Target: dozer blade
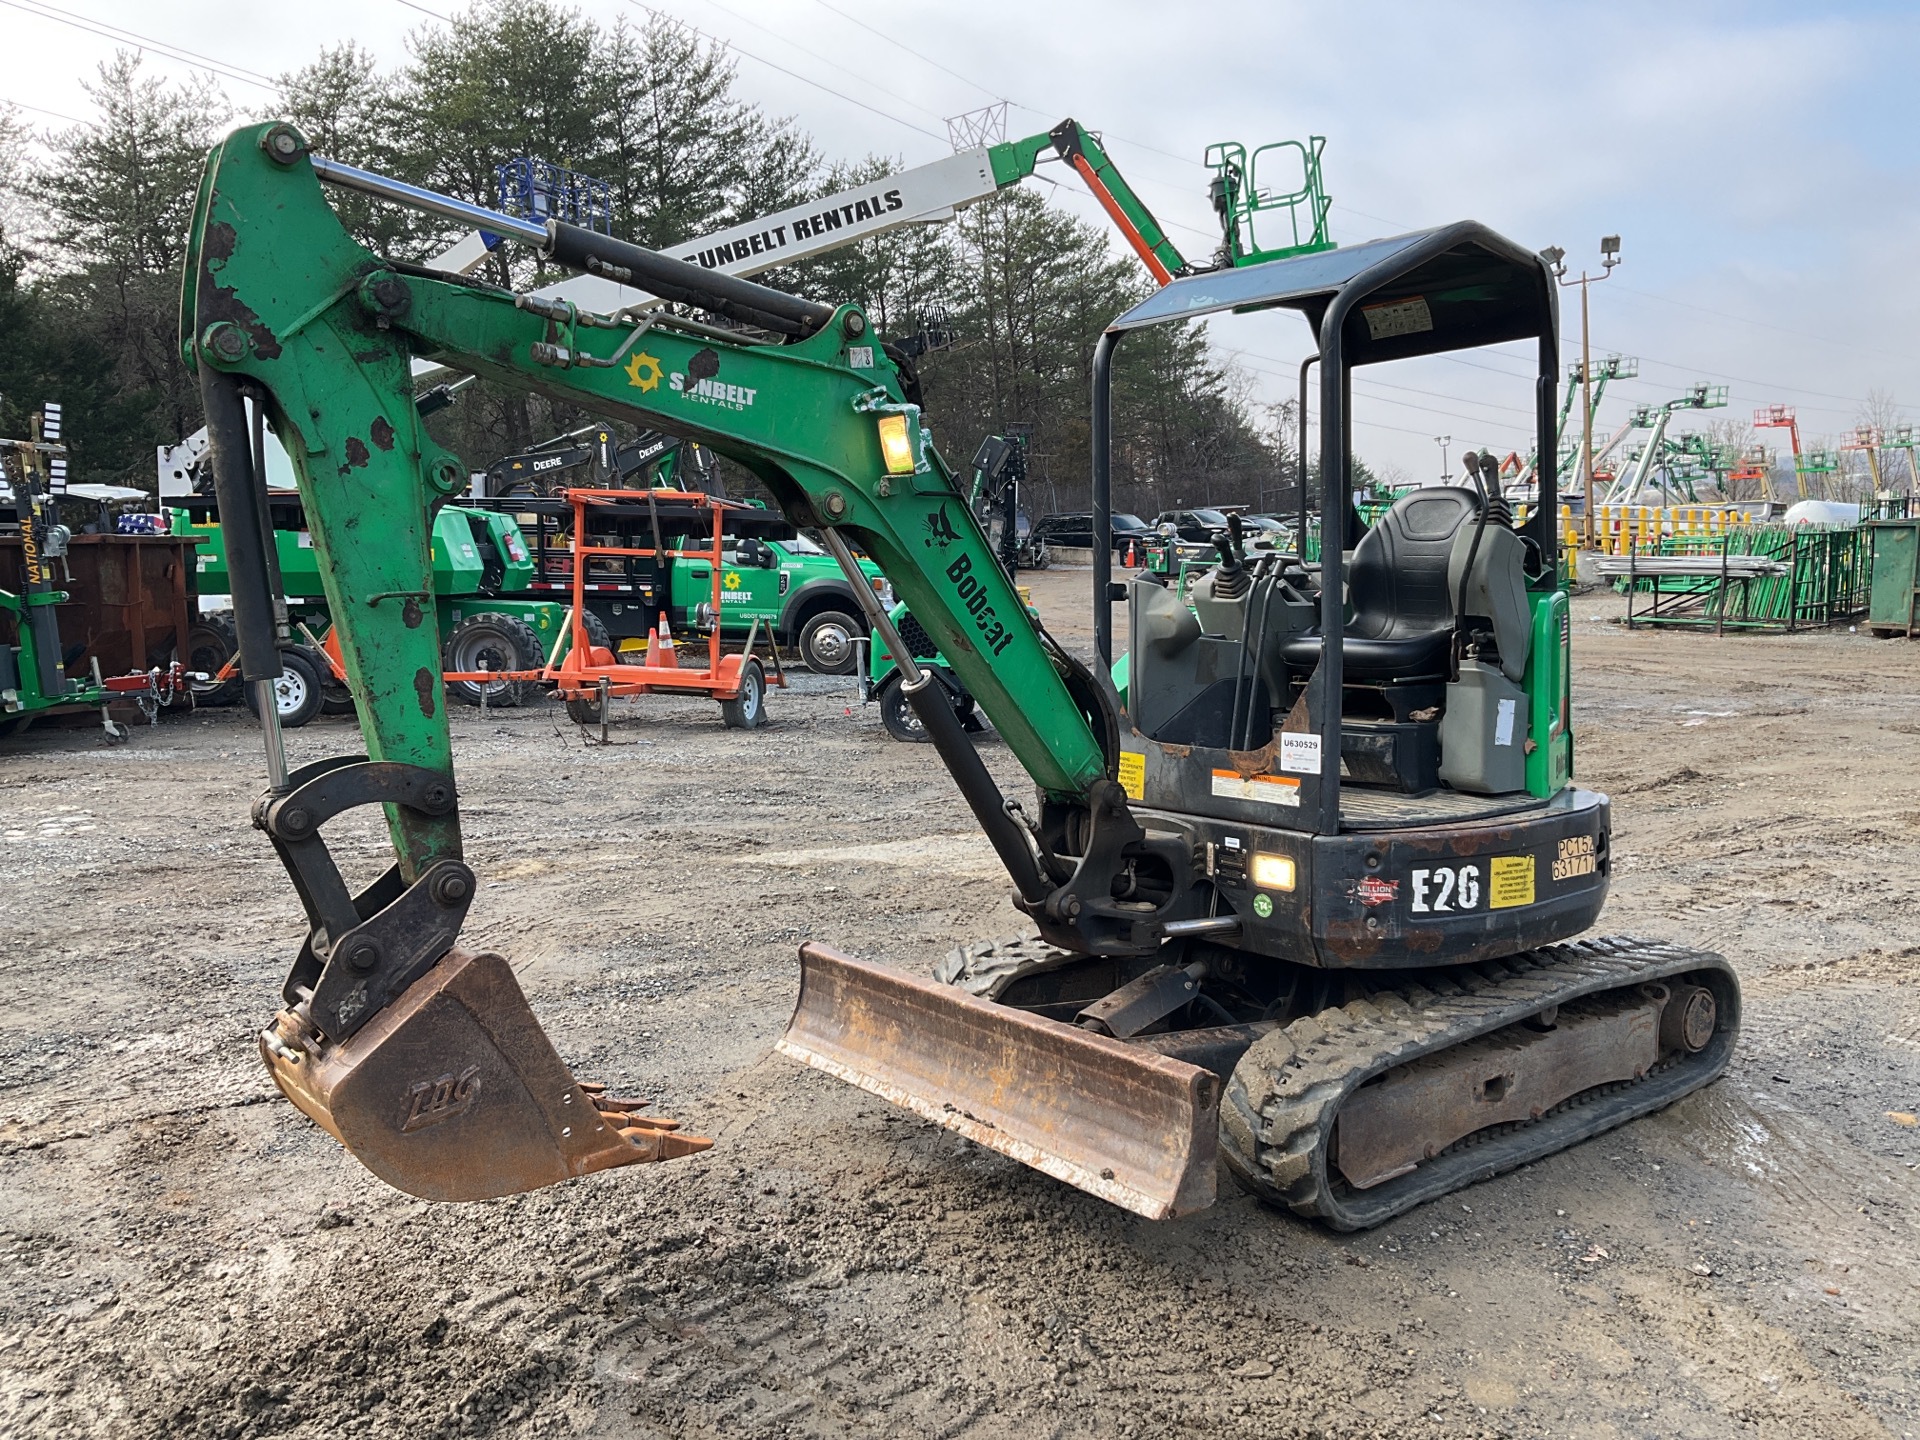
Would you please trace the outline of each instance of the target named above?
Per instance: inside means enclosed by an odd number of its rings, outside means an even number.
[[[296,1013],[284,1009],[261,1039],[261,1052],[283,1093],[383,1181],[408,1194],[433,1201],[473,1201],[523,1192],[615,1166],[675,1159],[711,1148],[711,1139],[678,1134],[677,1121],[640,1117],[641,1102],[611,1099],[597,1085],[578,1083],[553,1049],[505,960],[494,954],[469,955],[450,952],[344,1043],[327,1041]]]
[[[810,942],[801,948],[801,987],[795,1013],[777,1049],[1060,1180],[1150,1219],[1172,1218],[1206,1208],[1215,1198],[1220,1083],[1212,1072],[1085,1030],[986,1001],[959,989],[859,960]]]

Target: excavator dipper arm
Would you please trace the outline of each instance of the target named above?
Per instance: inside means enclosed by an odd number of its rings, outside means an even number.
[[[428,436],[415,405],[409,365],[416,356],[547,396],[622,410],[640,423],[697,441],[753,470],[795,522],[822,526],[843,559],[850,539],[879,563],[1039,786],[1040,814],[1028,818],[1001,794],[934,685],[913,696],[942,756],[1016,882],[1019,902],[1054,940],[1083,950],[1138,954],[1158,943],[1182,888],[1171,880],[1183,861],[1140,833],[1112,776],[1114,710],[1102,687],[1033,625],[857,306],[822,306],[556,223],[543,232],[547,257],[785,337],[781,344],[655,311],[649,318],[607,317],[382,260],[353,241],[325,199],[320,176],[450,214],[462,204],[312,158],[298,132],[285,124],[243,127],[211,152],[196,203],[182,299],[182,345],[206,401],[245,679],[265,685],[281,668],[263,540],[263,486],[244,406],[250,398],[291,456],[368,752],[287,772],[267,703],[270,787],[254,810],[302,895],[311,926],[261,1050],[283,1092],[392,1185],[428,1199],[472,1199],[520,1191],[611,1166],[690,1154],[708,1145],[574,1080],[549,1044],[502,958],[464,953],[455,943],[477,880],[464,861],[431,584],[431,517],[466,485],[466,468]],[[344,883],[320,836],[331,816],[366,803],[385,807],[397,859],[389,872],[356,894]]]

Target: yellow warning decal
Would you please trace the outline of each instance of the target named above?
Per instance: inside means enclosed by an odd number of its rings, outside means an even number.
[[[1143,753],[1122,751],[1118,760],[1118,780],[1129,800],[1144,800],[1145,758]]]
[[[1489,909],[1511,908],[1531,904],[1535,899],[1535,861],[1533,855],[1495,857],[1490,860]]]

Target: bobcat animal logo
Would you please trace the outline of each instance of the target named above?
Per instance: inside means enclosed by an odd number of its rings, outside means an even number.
[[[930,536],[924,543],[930,547],[936,545],[943,550],[960,538],[949,520],[944,503],[938,510],[926,517],[925,524]]]

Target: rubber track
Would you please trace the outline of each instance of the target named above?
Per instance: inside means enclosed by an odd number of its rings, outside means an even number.
[[[1728,1065],[1739,1026],[1739,989],[1723,956],[1623,935],[1551,946],[1500,961],[1462,968],[1443,979],[1411,984],[1295,1021],[1257,1043],[1240,1062],[1226,1087],[1221,1110],[1221,1153],[1235,1179],[1261,1199],[1344,1230],[1367,1229],[1430,1199],[1533,1161],[1664,1106],[1718,1077]],[[1660,1067],[1640,1081],[1608,1086],[1572,1098],[1536,1121],[1480,1132],[1421,1165],[1407,1176],[1361,1191],[1329,1181],[1327,1152],[1339,1106],[1365,1081],[1395,1066],[1493,1033],[1557,1003],[1693,972],[1714,991],[1719,1010],[1717,1034],[1701,1053]]]

